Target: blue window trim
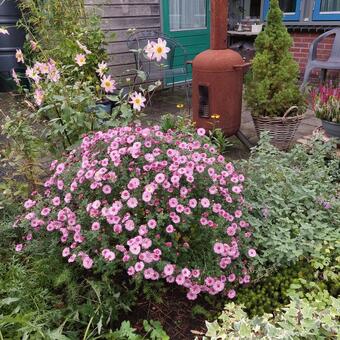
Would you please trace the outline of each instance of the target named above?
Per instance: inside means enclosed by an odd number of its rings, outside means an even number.
[[[340,20],[340,13],[328,14],[324,13],[326,12],[320,13],[321,7],[321,0],[316,0],[315,3],[313,11],[313,21],[321,21],[330,20],[328,21],[336,20]]]
[[[286,21],[298,21],[300,20],[301,12],[301,0],[297,0],[296,3],[296,9],[294,13],[290,14],[285,13],[283,17],[283,20]],[[266,0],[264,1],[263,12],[263,17],[265,21],[269,10],[270,4],[270,0]]]

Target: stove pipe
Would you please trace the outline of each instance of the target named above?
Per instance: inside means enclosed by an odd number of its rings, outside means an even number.
[[[228,4],[229,6],[228,0],[211,0],[211,27],[210,50],[220,50],[227,49],[227,39],[228,13]]]

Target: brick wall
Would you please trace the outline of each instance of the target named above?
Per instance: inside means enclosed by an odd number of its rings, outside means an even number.
[[[293,46],[291,50],[295,59],[299,64],[301,73],[303,74],[308,60],[309,50],[311,43],[321,34],[316,32],[310,33],[312,32],[290,32],[293,39]],[[323,60],[327,60],[330,54],[334,37],[330,37],[323,40],[319,43],[318,48],[318,59]],[[319,71],[317,69],[313,74],[317,75]]]

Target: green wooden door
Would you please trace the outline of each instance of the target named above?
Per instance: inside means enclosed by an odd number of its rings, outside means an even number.
[[[181,44],[186,50],[188,60],[193,60],[196,55],[209,48],[210,44],[210,0],[162,0],[162,12],[163,32],[167,35]],[[174,67],[182,67],[184,60],[182,53],[180,51],[176,51]],[[179,76],[175,80],[175,82],[182,82],[184,77]],[[168,84],[172,81],[165,79],[166,83]],[[191,69],[189,77],[191,80]]]

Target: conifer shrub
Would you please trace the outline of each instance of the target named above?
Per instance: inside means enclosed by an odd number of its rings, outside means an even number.
[[[282,12],[279,6],[279,0],[271,0],[269,13],[267,19],[267,24],[264,30],[260,33],[255,42],[256,53],[252,66],[251,73],[246,83],[246,91],[245,96],[248,106],[251,110],[254,116],[283,116],[286,111],[292,106],[298,106],[301,114],[304,108],[304,96],[300,93],[298,84],[299,70],[298,64],[293,58],[289,50],[292,45],[292,39],[282,21]]]

